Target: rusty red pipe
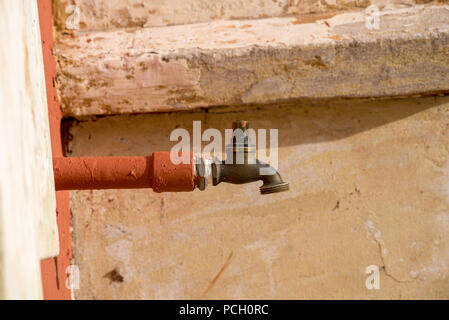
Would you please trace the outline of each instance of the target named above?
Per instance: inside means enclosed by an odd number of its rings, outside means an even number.
[[[195,186],[194,183],[194,163],[192,153],[190,163],[175,165],[170,159],[170,152],[156,152],[149,156],[97,157],[62,157],[53,159],[55,183],[56,190],[120,189],[152,188],[156,192],[170,192],[193,191]]]

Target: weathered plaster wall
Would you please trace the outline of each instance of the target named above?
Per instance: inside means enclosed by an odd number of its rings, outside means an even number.
[[[72,192],[72,202],[75,262],[81,269],[81,288],[74,293],[78,299],[131,298],[143,299],[162,298],[288,298],[426,298],[449,299],[449,97],[433,97],[403,100],[322,102],[311,105],[288,105],[246,109],[212,109],[207,112],[154,114],[109,117],[74,123],[71,132],[73,139],[70,146],[72,156],[115,155],[145,155],[157,150],[167,150],[174,144],[168,140],[170,132],[177,127],[191,129],[193,120],[203,120],[203,128],[228,128],[234,119],[247,119],[254,128],[279,128],[279,171],[292,188],[288,193],[260,196],[257,183],[239,186],[221,185],[203,192],[164,194],[156,194],[149,190],[121,190]],[[381,269],[381,290],[367,290],[365,268],[370,265],[378,265]],[[213,281],[223,266],[225,271]]]
[[[74,258],[81,271],[81,288],[74,293],[80,298],[449,298],[449,190],[449,97],[443,97],[447,91],[449,12],[447,1],[382,0],[370,1],[335,0],[277,1],[129,0],[53,0],[57,33],[55,52],[59,70],[55,81],[64,115],[86,119],[72,124],[69,148],[72,156],[148,155],[154,151],[170,149],[169,134],[176,127],[191,129],[193,120],[203,120],[203,127],[229,128],[233,120],[244,117],[255,127],[280,129],[280,173],[290,184],[291,192],[260,197],[257,183],[243,186],[222,185],[204,192],[156,194],[149,190],[123,190],[72,192]],[[372,291],[365,289],[365,267],[375,264],[381,268],[381,289]],[[375,3],[382,9],[380,30],[367,30],[364,7]],[[68,30],[64,24],[75,16],[64,11],[70,3],[79,7],[79,30]],[[185,110],[205,107],[213,109],[179,113],[124,115],[131,113]],[[384,97],[413,95],[413,100],[388,100]],[[353,99],[376,96],[379,101]],[[122,115],[93,118],[88,117],[112,114]]]

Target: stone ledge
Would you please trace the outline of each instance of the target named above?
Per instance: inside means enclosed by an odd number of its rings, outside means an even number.
[[[87,0],[53,0],[53,12],[55,24],[58,31],[71,32],[66,26],[68,22],[73,24],[79,18],[79,28],[84,31],[91,30],[108,30],[135,27],[151,27],[197,23],[219,20],[258,19],[272,17],[282,17],[296,15],[305,20],[309,20],[311,15],[347,10],[362,9],[374,4],[382,9],[390,7],[410,6],[416,3],[448,3],[448,0],[211,0]],[[75,5],[79,11],[76,15],[73,10],[67,9],[69,5]]]
[[[405,9],[392,9],[381,13],[380,30],[368,30],[365,26],[366,14],[358,12],[341,14],[328,19],[305,24],[299,23],[296,18],[275,18],[255,20],[221,21],[189,25],[102,32],[79,32],[73,35],[60,35],[55,51],[60,67],[57,83],[64,113],[73,116],[182,110],[221,105],[269,103],[299,99],[359,98],[368,97],[403,96],[449,91],[449,6],[417,6]]]
[[[120,28],[139,27],[150,27],[197,23],[217,20],[252,19],[293,15],[299,15],[365,7],[373,2],[380,3],[388,1],[348,0],[340,1],[332,0],[226,0],[131,0],[70,0],[70,4],[77,6],[79,10],[79,28],[83,30],[108,30]],[[67,19],[74,18],[73,14],[65,13],[68,5],[68,0],[53,0],[54,19],[57,30],[71,32],[66,27]],[[395,2],[409,4],[414,0],[395,0]]]

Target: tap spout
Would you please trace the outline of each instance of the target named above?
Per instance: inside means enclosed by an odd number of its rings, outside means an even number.
[[[212,177],[213,185],[215,186],[222,182],[234,184],[241,184],[253,182],[261,180],[263,184],[260,188],[261,194],[268,194],[286,191],[289,191],[289,184],[283,181],[279,173],[271,166],[257,159],[255,164],[228,164],[224,162],[212,162]]]

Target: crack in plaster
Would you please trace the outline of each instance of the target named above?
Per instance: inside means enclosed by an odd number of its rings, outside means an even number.
[[[388,251],[385,247],[385,243],[381,237],[381,232],[375,227],[374,223],[370,220],[369,220],[365,222],[365,226],[367,230],[367,231],[372,237],[372,241],[377,244],[379,252],[379,256],[381,260],[382,264],[380,270],[384,271],[384,274],[391,279],[398,283],[409,283],[414,281],[412,280],[402,280],[395,276],[390,273],[387,269],[387,265],[385,261],[385,257],[388,253]]]

